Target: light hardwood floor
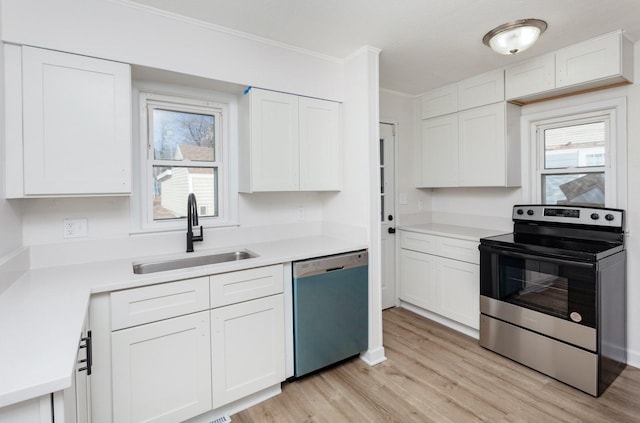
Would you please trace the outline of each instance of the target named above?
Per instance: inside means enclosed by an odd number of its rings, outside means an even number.
[[[640,422],[640,369],[628,366],[602,396],[595,398],[482,348],[475,340],[403,309],[395,308],[383,312],[384,342],[387,361],[371,368],[359,359],[353,359],[333,368],[290,383],[284,383],[282,394],[232,416],[232,423],[266,422],[476,422]]]

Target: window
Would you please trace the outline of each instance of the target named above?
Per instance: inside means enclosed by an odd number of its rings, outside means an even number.
[[[626,97],[603,99],[601,94],[590,94],[582,97],[582,101],[578,98],[541,104],[536,108],[544,110],[530,114],[522,114],[522,125],[529,129],[528,145],[529,155],[528,166],[523,167],[523,199],[532,203],[585,205],[611,207],[624,209],[626,205],[627,178],[626,171]],[[558,108],[557,104],[580,103]],[[589,98],[596,101],[586,102]]]
[[[184,229],[187,212],[187,198],[189,193],[196,194],[200,224],[213,227],[230,221],[229,192],[229,171],[226,132],[227,104],[190,98],[149,93],[140,93],[141,173],[140,194],[142,230]]]
[[[610,143],[610,121],[608,113],[595,115],[575,116],[559,120],[537,123],[537,137],[539,161],[538,168],[538,179],[540,183],[540,202],[544,204],[567,204],[597,206],[604,206],[606,202],[606,180],[610,164],[606,162],[606,152]]]

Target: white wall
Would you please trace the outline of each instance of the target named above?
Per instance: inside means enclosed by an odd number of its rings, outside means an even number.
[[[0,101],[0,127],[2,132],[0,136],[0,177],[0,225],[1,229],[0,242],[0,258],[23,246],[22,231],[22,223],[20,202],[15,200],[9,201],[5,199],[5,165],[4,161],[5,153],[4,133],[5,123],[5,106],[4,101]],[[4,75],[1,70],[4,69],[4,50],[0,45],[0,99],[4,99]],[[3,28],[0,23],[0,30]]]
[[[415,188],[418,177],[418,165],[420,132],[419,119],[420,106],[419,98],[392,91],[380,89],[380,122],[396,124],[396,209],[398,214],[397,219],[398,224],[412,224],[417,222],[426,223],[431,220],[431,190]],[[406,202],[400,201],[401,197],[406,197]],[[422,201],[422,210],[419,206]]]
[[[342,61],[324,56],[302,53],[296,50],[238,35],[234,32],[192,20],[175,18],[153,13],[142,7],[134,7],[128,3],[116,0],[2,0],[3,41],[36,46],[109,59],[224,81],[334,100],[342,100],[343,76]]]
[[[379,50],[365,46],[348,58],[345,63],[345,79],[352,82],[345,87],[345,101],[343,105],[343,184],[341,191],[328,199],[324,211],[323,232],[341,237],[348,236],[369,244],[369,349],[362,358],[372,365],[385,359],[382,343],[380,232],[379,218],[380,208],[378,188],[380,178],[379,165],[379,77],[378,72]]]
[[[151,13],[144,9],[132,8],[119,1],[81,0],[63,0],[55,2],[44,0],[2,0],[2,40],[119,60],[145,67],[149,75],[154,67],[193,76],[187,77],[160,71],[161,76],[176,75],[175,84],[188,83],[195,76],[239,84],[259,86],[293,93],[338,100],[343,100],[344,65],[342,61],[239,36],[220,28]],[[22,199],[23,210],[16,211],[2,203],[0,211],[17,219],[24,215],[24,245],[45,245],[55,243],[77,243],[83,240],[64,240],[62,236],[63,218],[83,217],[89,219],[89,241],[129,237],[131,230],[130,199],[122,197],[107,198]],[[240,225],[252,227],[263,225],[299,224],[307,222],[320,222],[323,218],[323,205],[332,194],[296,193],[241,195],[239,201]],[[18,236],[2,237],[9,250],[22,243],[21,225],[11,224],[11,228]],[[18,239],[17,243],[10,243],[9,239]],[[134,133],[134,144],[139,138]],[[356,186],[364,181],[355,181]]]

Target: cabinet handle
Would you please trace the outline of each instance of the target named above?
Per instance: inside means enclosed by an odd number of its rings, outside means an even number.
[[[78,363],[86,363],[86,366],[78,368],[78,372],[87,371],[87,375],[91,375],[92,361],[92,332],[88,331],[86,337],[82,337],[80,342],[85,342],[78,347],[80,348],[86,348],[86,358],[78,361]]]

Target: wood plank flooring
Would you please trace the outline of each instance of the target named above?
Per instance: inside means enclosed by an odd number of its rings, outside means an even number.
[[[403,309],[395,308],[383,312],[384,343],[387,361],[371,368],[359,359],[353,359],[328,370],[283,385],[282,394],[232,416],[232,423],[270,422],[537,422],[640,422],[640,369],[628,366],[600,398],[595,398],[480,347],[475,339],[471,338]]]

